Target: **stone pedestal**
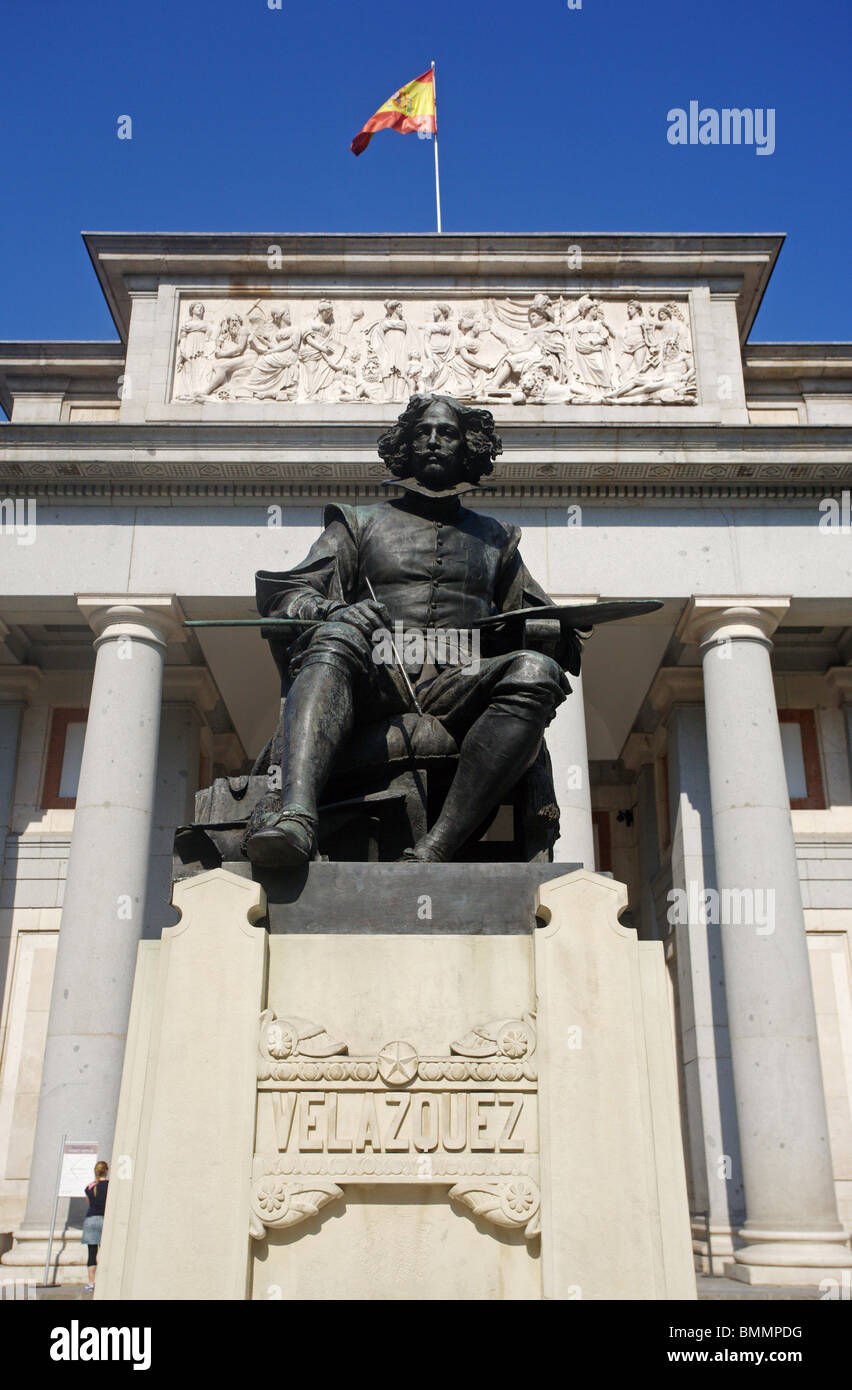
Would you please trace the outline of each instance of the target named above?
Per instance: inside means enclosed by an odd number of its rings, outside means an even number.
[[[538,1048],[542,1209],[542,1296],[546,1298],[694,1299],[695,1290],[673,1043],[662,944],[641,941],[617,919],[628,903],[625,885],[581,870],[540,889],[538,913],[548,924],[532,938],[539,1033]]]
[[[431,917],[440,885],[414,881],[421,865],[315,866],[359,871],[355,913],[336,903],[325,931],[300,929],[298,901],[278,907],[273,935],[259,925],[265,894],[251,879],[218,869],[184,881],[174,891],[182,922],[140,950],[115,1145],[115,1165],[95,1297],[315,1300],[693,1298],[695,1294],[676,1097],[675,1067],[661,945],[641,942],[616,920],[627,899],[624,887],[584,870],[531,884],[529,865],[502,866],[519,880],[503,887],[509,910],[505,929],[455,931]],[[468,895],[486,884],[494,865],[465,865]],[[417,889],[414,926],[399,898]],[[358,920],[372,894],[379,922]],[[528,901],[525,923],[511,903]]]

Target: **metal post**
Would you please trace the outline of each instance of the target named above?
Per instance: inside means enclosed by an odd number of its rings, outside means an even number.
[[[442,232],[439,176],[438,147],[437,124],[437,110],[435,64],[434,59],[431,63],[433,81],[433,98],[435,106],[435,124],[434,147],[436,203],[437,217],[437,230],[439,234]]]
[[[59,1191],[62,1169],[67,1134],[63,1134],[61,1139],[58,1164],[55,1185],[53,1206],[44,1273],[44,1286],[48,1287],[48,1279],[59,1197]]]

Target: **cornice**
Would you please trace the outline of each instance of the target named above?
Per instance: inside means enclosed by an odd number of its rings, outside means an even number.
[[[821,343],[766,343],[745,344],[742,354],[744,376],[747,381],[771,379],[784,379],[797,380],[801,377],[844,380],[852,378],[852,343],[837,342]]]
[[[249,483],[176,481],[63,482],[39,481],[2,483],[6,497],[34,499],[45,504],[72,503],[119,503],[129,500],[155,505],[209,503],[260,499],[280,501],[297,499],[318,504],[335,498],[363,505],[399,494],[374,479],[337,481],[323,479],[299,482],[272,475],[267,480]],[[538,505],[599,502],[627,507],[660,502],[675,508],[712,504],[736,509],[774,504],[790,506],[815,505],[826,495],[826,486],[840,486],[834,474],[810,484],[732,485],[715,483],[671,484],[662,481],[654,484],[574,482],[540,484],[498,483],[482,493],[479,509],[487,509],[487,501],[534,502]]]
[[[7,416],[12,417],[13,395],[28,391],[40,393],[51,390],[51,381],[61,380],[63,392],[71,382],[93,382],[116,379],[123,366],[126,350],[122,343],[81,341],[64,342],[18,341],[0,343],[0,404]]]
[[[377,421],[279,425],[8,425],[0,431],[0,482],[7,493],[12,485],[68,483],[104,485],[167,484],[271,485],[328,490],[337,486],[378,485],[387,473],[376,455]],[[852,429],[847,425],[768,425],[746,426],[672,425],[620,426],[561,423],[500,424],[505,451],[488,483],[501,495],[514,495],[516,488],[569,490],[603,486],[705,488],[728,488],[737,496],[743,490],[852,485]]]
[[[30,702],[44,680],[44,674],[41,669],[33,666],[0,666],[0,703],[26,703]]]
[[[415,282],[465,279],[473,284],[504,278],[528,285],[547,277],[567,278],[581,291],[589,285],[608,280],[635,286],[655,280],[713,284],[735,295],[742,342],[746,339],[783,242],[781,235],[561,234],[474,233],[470,234],[219,234],[125,233],[89,232],[83,238],[120,335],[126,340],[130,308],[130,289],[185,278],[210,281],[223,276],[233,286],[277,288],[298,279],[357,281],[376,277],[383,283],[396,276]],[[275,270],[270,269],[270,250],[275,247]]]

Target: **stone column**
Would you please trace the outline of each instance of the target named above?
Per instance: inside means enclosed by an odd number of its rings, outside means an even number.
[[[830,668],[827,674],[829,680],[839,693],[842,708],[845,716],[845,720],[850,773],[852,775],[852,665],[844,667],[836,667]]]
[[[0,666],[0,879],[2,875],[5,856],[5,842],[8,834],[13,804],[22,714],[42,679],[42,672],[34,667],[11,666]],[[0,622],[0,641],[3,634],[3,624]]]
[[[660,870],[660,851],[657,816],[653,742],[650,735],[634,732],[629,736],[622,753],[622,760],[626,768],[634,775],[636,783],[638,888],[638,897],[632,912],[632,923],[642,940],[663,940],[667,932],[665,913],[659,914],[655,900],[654,882]]]
[[[96,661],[76,806],[50,1011],[39,1109],[24,1230],[44,1229],[50,1221],[59,1143],[64,1132],[73,1140],[97,1140],[101,1156],[110,1156],[138,942],[144,919],[159,734],[164,655],[169,638],[182,639],[180,609],[172,597],[80,597],[77,603],[96,632]]]
[[[560,836],[554,847],[553,856],[555,862],[580,865],[594,872],[595,867],[584,693],[582,677],[568,676],[572,691],[557,713],[546,734],[546,740],[552,763],[556,799],[560,809]],[[559,599],[560,603],[579,604],[597,602],[598,595],[577,595]]]
[[[194,796],[198,786],[200,738],[204,717],[217,704],[218,694],[214,682],[205,667],[169,667],[165,673],[159,744],[157,783],[155,794],[144,930],[143,935],[149,939],[159,940],[163,929],[174,924],[177,914],[171,904],[173,843],[176,827],[194,819]]]
[[[3,878],[6,843],[13,812],[21,726],[23,712],[42,679],[42,672],[35,667],[0,666],[0,884]],[[6,915],[0,927],[0,1005],[2,1005],[4,987],[7,981],[11,943],[11,913]],[[0,1056],[4,1049],[5,1027],[0,1030]],[[5,627],[0,620],[0,642],[5,635]]]
[[[693,598],[680,633],[685,641],[699,641],[703,663],[710,787],[728,1019],[745,1192],[746,1222],[739,1233],[744,1243],[726,1272],[749,1283],[814,1283],[852,1265],[847,1238],[838,1220],[804,919],[770,659],[770,636],[788,607],[787,599]]]
[[[745,1215],[742,1171],[727,1020],[721,928],[712,907],[718,889],[713,838],[710,783],[700,670],[661,670],[651,692],[651,702],[658,704],[664,691],[675,701],[668,712],[667,733],[672,889],[668,913],[669,925],[674,929],[691,1183],[694,1245],[705,1272],[721,1273],[724,1259],[733,1256],[733,1238]],[[698,703],[679,703],[685,698]]]

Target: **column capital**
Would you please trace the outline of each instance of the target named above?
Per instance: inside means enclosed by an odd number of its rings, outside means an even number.
[[[629,736],[623,748],[621,757],[624,764],[631,772],[638,773],[641,766],[654,763],[655,755],[653,736],[649,734],[634,731]]]
[[[703,703],[703,672],[701,667],[662,667],[658,671],[648,693],[648,700],[654,710],[665,716],[675,703],[687,703],[698,704]]]
[[[245,760],[246,754],[241,741],[235,732],[220,734],[214,734],[211,741],[212,757],[213,763],[226,767],[241,767]]]
[[[0,666],[0,703],[29,703],[43,681],[43,673],[40,668],[33,666]]]
[[[831,667],[826,673],[826,678],[838,693],[843,704],[852,704],[852,665],[843,667]]]
[[[692,596],[677,627],[676,636],[684,643],[715,643],[724,640],[757,640],[767,643],[791,605],[789,597],[740,595],[736,596]]]
[[[175,595],[95,595],[76,595],[77,605],[96,635],[96,647],[104,641],[127,637],[155,643],[164,646],[171,642],[184,642],[186,638],[183,626],[184,615]]]
[[[165,703],[181,703],[193,705],[200,714],[205,714],[214,708],[219,700],[219,693],[212,677],[206,667],[179,667],[164,667],[163,690],[163,699]]]

